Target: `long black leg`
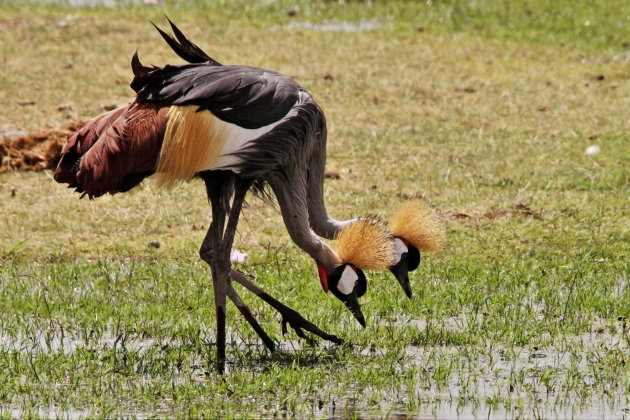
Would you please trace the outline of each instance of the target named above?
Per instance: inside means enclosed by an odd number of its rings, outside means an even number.
[[[220,228],[218,238],[218,242],[215,242],[214,266],[217,276],[217,281],[214,282],[215,286],[215,298],[217,321],[217,371],[222,374],[225,368],[226,314],[226,297],[231,287],[229,283],[229,272],[231,269],[230,258],[230,254],[243,202],[247,191],[252,183],[236,180],[234,190],[234,198],[231,207],[226,203],[219,207],[219,211],[217,215]],[[223,230],[225,223],[225,212],[229,212],[227,220],[227,224]],[[213,217],[214,215],[214,206],[213,204]]]
[[[240,298],[234,289],[230,286],[228,289],[228,296],[236,306],[239,310],[243,316],[252,327],[258,335],[262,340],[264,344],[271,352],[275,352],[275,344],[271,338],[267,334],[254,317],[251,312],[247,306]]]
[[[211,199],[213,210],[213,216],[212,221],[202,245],[200,253],[203,259],[210,265],[213,281],[213,285],[215,301],[215,311],[217,327],[216,337],[217,349],[217,354],[216,367],[219,372],[224,372],[225,356],[225,344],[226,340],[225,327],[225,312],[226,314],[225,295],[221,293],[222,288],[220,284],[220,278],[217,255],[210,250],[218,249],[217,244],[220,233],[223,229],[223,221],[217,200]]]
[[[228,278],[226,274],[229,272],[229,253],[226,260],[221,249],[221,245],[225,223],[225,219],[230,197],[233,191],[233,181],[231,177],[223,176],[210,182],[206,179],[206,185],[208,196],[212,209],[212,221],[201,248],[200,254],[204,260],[210,264],[213,280],[217,329],[216,335],[217,351],[216,369],[221,373],[225,370],[226,322],[226,299]]]
[[[224,174],[215,174],[211,177],[204,177],[208,195],[212,208],[212,222],[200,249],[200,257],[211,266],[215,296],[215,305],[217,321],[217,371],[222,374],[225,368],[226,320],[226,297],[230,298],[270,351],[275,351],[275,344],[256,320],[249,309],[230,284],[230,279],[235,280],[269,304],[282,315],[283,331],[285,333],[287,324],[293,328],[299,337],[311,340],[304,332],[305,330],[326,340],[339,344],[343,342],[340,338],[325,332],[304,318],[296,311],[283,304],[269,295],[239,272],[232,269],[229,258],[242,206],[246,193],[251,185],[251,181]],[[229,199],[234,195],[231,205]]]
[[[240,299],[229,283],[230,259],[230,253],[240,213],[245,196],[251,184],[250,180],[236,179],[233,175],[216,173],[211,177],[205,177],[207,192],[212,208],[212,222],[200,250],[200,255],[202,259],[210,264],[213,278],[217,324],[217,371],[223,373],[225,366],[226,323],[226,295],[230,297],[245,318],[259,335],[267,347],[273,347],[273,343],[253,317],[245,305]],[[233,201],[230,206],[230,197],[234,195]]]
[[[221,272],[229,282],[229,271],[231,271],[231,267],[229,263],[230,254],[243,203],[247,192],[251,185],[251,180],[241,179],[237,179],[235,186],[235,191],[227,222],[219,250],[221,261],[228,261],[225,273]],[[244,317],[252,327],[262,340],[266,347],[271,351],[275,351],[275,345],[271,339],[253,316],[248,308],[228,282],[225,282],[227,295],[234,303]]]
[[[231,269],[229,274],[231,279],[237,282],[256,295],[269,304],[281,314],[283,318],[283,332],[285,332],[287,324],[292,327],[301,338],[308,338],[302,330],[305,330],[328,341],[338,344],[342,344],[343,340],[336,336],[327,333],[303,317],[296,311],[280,302],[268,294],[261,288],[252,282],[244,275],[238,271]]]

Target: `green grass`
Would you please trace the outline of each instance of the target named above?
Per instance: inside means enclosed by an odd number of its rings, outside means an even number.
[[[303,417],[476,416],[535,418],[550,417],[628,417],[630,408],[630,332],[629,143],[627,49],[628,6],[622,2],[500,2],[349,2],[230,2],[205,4],[190,1],[162,7],[73,8],[0,2],[0,129],[39,129],[101,114],[103,105],[125,103],[131,96],[129,59],[137,47],[143,62],[159,65],[178,62],[146,20],[163,24],[162,9],[196,42],[220,62],[256,65],[288,73],[309,89],[326,110],[329,125],[328,168],[341,176],[325,183],[329,211],[341,219],[373,212],[385,216],[407,198],[423,196],[441,211],[448,225],[448,250],[442,255],[425,255],[420,269],[412,274],[413,300],[407,300],[391,275],[370,273],[368,294],[361,300],[369,326],[362,330],[337,300],[320,292],[314,263],[290,242],[277,211],[252,196],[241,224],[236,246],[251,256],[241,268],[255,275],[260,286],[324,329],[347,339],[346,346],[305,345],[293,334],[282,337],[278,314],[243,290],[241,295],[283,350],[271,356],[232,305],[228,312],[228,372],[223,378],[214,373],[214,313],[210,271],[196,254],[211,217],[202,183],[194,180],[171,191],[157,190],[151,181],[130,193],[86,201],[52,181],[50,172],[0,174],[0,416],[61,417],[226,417],[293,416]],[[331,32],[282,28],[294,21],[323,22],[342,21],[380,21],[382,28],[364,32]],[[602,147],[596,157],[583,154],[591,143]],[[285,13],[296,3],[301,7],[296,17]]]
[[[297,0],[256,1],[242,0],[226,1],[188,0],[184,1],[162,0],[159,7],[153,9],[165,9],[171,14],[186,13],[192,9],[205,18],[213,16],[232,21],[237,20],[259,28],[267,28],[272,24],[303,20],[312,22],[373,20],[390,25],[401,31],[421,31],[439,34],[460,32],[475,36],[507,39],[519,42],[530,41],[541,43],[553,42],[561,45],[625,51],[629,48],[628,26],[630,22],[630,7],[627,2],[619,0],[583,0],[548,2],[541,0],[472,1],[468,0],[431,0],[419,2],[389,1],[315,1]],[[83,0],[88,9],[101,13],[104,8],[99,4],[112,3],[138,14],[147,14],[148,7],[139,6],[140,1],[122,0],[107,2],[96,0]],[[54,5],[52,11],[70,2],[62,0],[35,0],[40,4]],[[16,7],[16,0],[3,0],[7,7]],[[30,6],[37,10],[42,6]],[[22,4],[18,9],[25,10]]]

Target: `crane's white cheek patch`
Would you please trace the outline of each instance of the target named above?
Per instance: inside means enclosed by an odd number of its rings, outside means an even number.
[[[393,247],[394,249],[394,262],[395,260],[397,264],[401,259],[403,254],[408,252],[408,248],[400,238],[395,238]]]
[[[347,265],[343,271],[337,286],[337,290],[338,290],[345,295],[349,295],[354,289],[354,287],[358,279],[358,275],[351,266]]]

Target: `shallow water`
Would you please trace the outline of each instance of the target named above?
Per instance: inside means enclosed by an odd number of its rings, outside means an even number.
[[[630,419],[630,409],[620,409],[616,410],[606,406],[594,405],[582,408],[576,407],[555,408],[551,407],[542,409],[538,408],[520,411],[515,410],[511,411],[498,409],[483,404],[477,407],[459,407],[452,405],[438,405],[433,407],[426,407],[415,412],[411,412],[391,410],[386,412],[389,419],[423,420],[428,419],[459,420],[482,418],[496,420],[516,418],[525,418],[566,419],[583,420],[616,419],[623,420]],[[16,419],[22,418],[27,414],[34,414],[39,418],[61,418],[69,420],[79,420],[91,418],[95,414],[88,409],[72,408],[65,408],[53,406],[27,410],[18,407],[0,408],[0,413]],[[373,417],[375,413],[366,412],[357,406],[356,410],[349,406],[331,413],[328,407],[312,409],[313,418],[343,419],[353,416],[358,418]],[[168,412],[149,412],[139,410],[135,411],[124,411],[116,413],[122,417],[141,419],[154,418],[161,415],[167,416]],[[261,418],[266,416],[261,413]]]
[[[558,345],[542,349],[530,348],[510,348],[511,356],[507,358],[502,348],[488,347],[468,356],[462,348],[454,346],[408,346],[405,352],[405,366],[414,365],[425,371],[433,369],[437,361],[456,366],[443,382],[433,381],[426,383],[419,377],[410,388],[404,388],[390,395],[377,388],[371,396],[369,389],[358,393],[353,390],[335,395],[331,399],[312,406],[312,416],[318,418],[346,418],[351,415],[370,417],[387,414],[391,418],[426,419],[430,418],[453,419],[484,418],[494,419],[509,418],[572,418],[577,419],[630,418],[630,402],[620,387],[605,395],[595,387],[586,401],[574,392],[565,392],[562,382],[570,371],[577,372],[588,387],[596,385],[586,357],[577,357],[566,350],[566,346]],[[30,331],[10,334],[6,332],[0,334],[0,351],[15,351],[25,354],[42,352],[71,354],[82,348],[109,350],[124,343],[125,350],[142,353],[165,345],[180,346],[178,342],[166,339],[147,338],[130,333],[120,341],[115,333],[109,332],[87,340],[67,333],[63,336],[57,331]],[[595,352],[612,346],[628,352],[628,342],[619,335],[585,333],[577,336],[562,337],[564,343],[579,342],[585,351]],[[39,417],[59,417],[73,419],[87,418],[93,413],[81,408],[64,408],[51,406],[38,408],[36,412]],[[190,354],[189,364],[195,372],[173,378],[174,382],[195,380],[205,381],[205,365],[200,354]],[[264,352],[260,345],[240,341],[232,334],[227,341],[243,349]],[[290,353],[303,348],[300,341],[280,341],[279,350]],[[0,407],[0,411],[17,418],[29,412],[21,407],[11,406]],[[541,373],[548,369],[557,384],[551,392],[541,381]],[[523,405],[512,410],[506,408],[500,403],[491,403],[498,400],[521,401]],[[145,418],[154,414],[137,410],[117,413],[126,416]],[[466,329],[461,317],[444,322],[451,328]],[[227,369],[243,369],[243,360],[234,363],[228,362]],[[207,331],[203,336],[204,341],[213,342],[213,331]],[[365,350],[360,353],[368,358],[379,354]],[[512,387],[513,374],[521,375],[517,385]],[[410,321],[414,326],[421,327],[424,321]],[[414,400],[413,409],[407,404]],[[376,406],[368,400],[379,401]],[[264,416],[270,413],[266,411],[258,414]],[[250,366],[254,371],[258,366]]]

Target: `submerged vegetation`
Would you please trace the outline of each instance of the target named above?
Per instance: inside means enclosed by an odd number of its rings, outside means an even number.
[[[89,118],[131,98],[129,61],[136,48],[145,63],[179,62],[149,24],[167,13],[193,40],[220,62],[245,64],[278,70],[295,78],[323,104],[329,127],[327,205],[339,219],[369,213],[386,216],[407,200],[422,196],[437,209],[449,228],[444,254],[425,254],[419,270],[410,275],[415,298],[408,300],[390,273],[368,273],[368,291],[361,301],[369,325],[363,330],[337,300],[321,292],[314,263],[291,243],[276,209],[251,196],[235,244],[250,257],[239,268],[255,275],[261,286],[325,330],[347,339],[339,348],[320,341],[310,346],[291,334],[282,335],[279,317],[253,295],[241,294],[283,351],[270,355],[233,306],[228,309],[228,372],[223,378],[214,373],[214,310],[210,271],[196,254],[211,217],[202,182],[194,180],[170,191],[158,190],[152,181],[129,193],[86,201],[52,181],[50,172],[0,174],[0,417],[257,417],[261,416],[344,417],[630,417],[630,352],[629,123],[630,78],[628,74],[630,10],[626,2],[545,2],[541,1],[325,2],[168,2],[149,7],[134,1],[73,8],[66,4],[94,5],[93,1],[17,2],[0,0],[0,131],[46,129]],[[599,154],[584,154],[591,145],[599,145]]]

